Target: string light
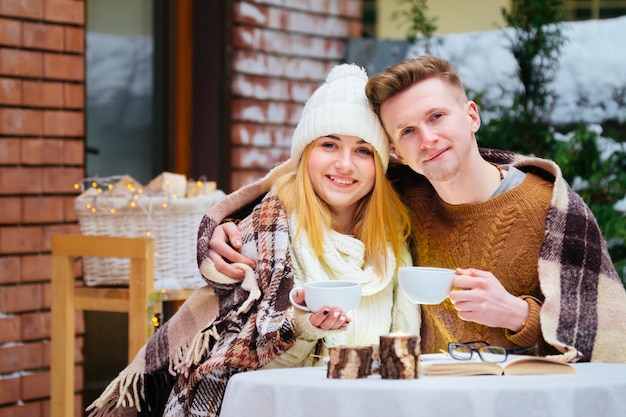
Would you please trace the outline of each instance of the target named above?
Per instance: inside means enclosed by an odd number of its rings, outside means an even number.
[[[175,194],[164,191],[146,190],[134,182],[131,177],[117,176],[105,177],[87,178],[74,185],[74,189],[83,191],[81,198],[88,200],[85,206],[90,213],[95,214],[99,212],[105,212],[112,215],[122,215],[121,209],[126,208],[134,212],[136,210],[142,210],[148,215],[149,223],[153,210],[159,206],[163,209],[169,209],[169,200],[179,197]],[[152,237],[152,230],[145,230],[145,236]],[[156,206],[153,205],[153,198],[156,197],[160,204]],[[171,182],[167,181],[166,186]]]
[[[141,210],[148,215],[148,224],[151,224],[151,218],[154,210],[158,208],[165,210],[169,209],[171,200],[178,200],[182,195],[161,190],[144,189],[139,183],[130,177],[117,175],[108,177],[91,177],[83,179],[80,183],[74,184],[74,189],[82,191],[81,200],[86,200],[85,208],[92,214],[105,213],[112,215],[123,215],[129,211],[134,212]],[[202,177],[196,181],[190,180],[187,184],[187,192],[191,197],[200,194],[206,194],[207,185],[213,187],[210,192],[214,191],[214,183],[207,182],[206,178]],[[171,181],[164,180],[164,189],[171,185]],[[145,230],[145,236],[152,237],[152,230]]]

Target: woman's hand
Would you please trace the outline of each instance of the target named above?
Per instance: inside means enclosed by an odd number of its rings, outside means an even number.
[[[314,326],[324,330],[332,330],[345,329],[351,320],[341,309],[324,307],[317,312],[311,314],[309,321]],[[296,290],[293,297],[295,302],[301,305],[306,305],[304,298],[304,294],[303,290]]]

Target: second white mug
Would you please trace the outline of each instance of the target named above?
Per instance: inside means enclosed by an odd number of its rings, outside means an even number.
[[[418,304],[439,304],[448,297],[451,290],[455,274],[455,270],[444,268],[414,266],[412,267],[400,267],[398,275],[399,284],[409,300]]]

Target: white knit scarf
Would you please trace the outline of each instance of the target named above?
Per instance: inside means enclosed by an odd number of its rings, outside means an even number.
[[[324,267],[318,258],[314,255],[306,230],[301,230],[299,235],[293,242],[291,249],[295,284],[301,285],[307,282],[333,280],[345,280],[361,283],[361,296],[369,296],[377,293],[387,287],[394,276],[396,261],[391,249],[387,247],[387,263],[385,273],[381,276],[375,273],[374,268],[370,265],[364,266],[365,247],[363,242],[351,236],[331,230],[326,232],[323,244],[324,255],[328,268]],[[297,215],[291,214],[289,220],[290,235],[294,237],[298,224]]]

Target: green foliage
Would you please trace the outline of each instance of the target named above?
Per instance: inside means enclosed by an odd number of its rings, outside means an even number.
[[[518,101],[516,105],[520,108],[522,115],[532,122],[546,109],[551,93],[548,89],[548,85],[554,78],[558,69],[559,54],[565,40],[561,30],[561,23],[563,16],[563,0],[512,0],[511,5],[511,11],[502,9],[503,18],[512,31],[508,37],[510,44],[510,49],[518,65],[518,78],[522,86],[522,91],[517,94]]]
[[[548,86],[553,81],[558,69],[559,54],[565,40],[561,30],[561,23],[563,16],[563,0],[512,0],[510,11],[502,8],[502,15],[511,31],[502,31],[509,40],[509,48],[517,63],[517,76],[520,88],[513,92],[513,105],[503,113],[505,126],[490,127],[499,130],[503,128],[512,136],[510,140],[519,152],[540,155],[552,152],[554,145],[554,138],[546,124],[545,115],[549,113],[549,106],[553,100],[553,93]]]
[[[436,23],[437,17],[428,17],[426,13],[428,9],[427,0],[398,0],[403,7],[403,9],[396,11],[392,14],[392,19],[408,24],[407,35],[407,39],[410,44],[414,43],[418,38],[425,43],[425,50],[430,54],[430,39],[435,33],[437,29]]]
[[[554,134],[552,129],[548,124],[535,120],[535,116],[517,112],[514,107],[510,108],[499,107],[497,108],[491,108],[490,112],[498,114],[487,123],[482,125],[477,135],[480,141],[481,146],[485,147],[510,150],[524,154],[541,155],[545,156],[553,152],[555,145]],[[477,102],[480,107],[484,109],[486,107],[479,102]]]
[[[615,204],[626,196],[626,150],[623,143],[618,143],[611,139],[604,138],[604,148],[613,149],[608,155],[602,156],[598,143],[601,139],[598,133],[591,130],[585,125],[580,125],[572,134],[568,140],[558,142],[553,159],[561,168],[564,178],[571,184],[575,185],[576,190],[589,206],[594,214],[607,241],[612,259],[624,283],[626,284],[626,213],[615,210]]]
[[[510,50],[517,63],[517,78],[520,88],[515,91],[503,92],[513,97],[512,106],[491,106],[487,103],[481,103],[483,95],[477,94],[475,98],[480,107],[496,115],[481,127],[478,136],[481,146],[504,149],[551,159],[558,163],[566,180],[573,185],[595,215],[601,230],[607,241],[613,261],[626,286],[626,214],[615,210],[615,203],[626,196],[626,155],[622,144],[606,138],[603,146],[612,145],[617,150],[604,157],[598,145],[599,133],[583,125],[566,135],[567,140],[558,140],[557,128],[548,124],[554,93],[548,89],[556,74],[560,51],[566,40],[560,28],[563,0],[512,0],[510,11],[503,8],[502,13],[510,29],[503,31],[509,40]],[[626,94],[617,90],[615,100],[623,99]]]

